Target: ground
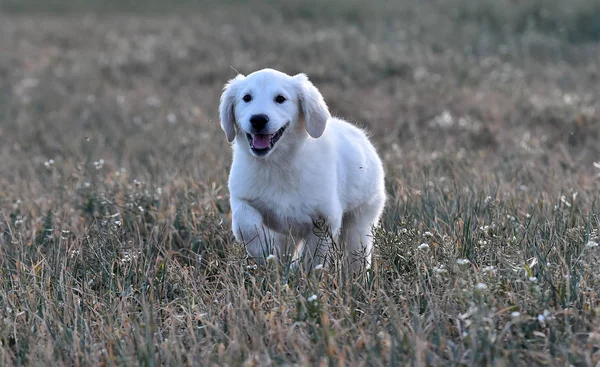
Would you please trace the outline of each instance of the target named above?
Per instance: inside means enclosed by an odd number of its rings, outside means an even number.
[[[600,253],[599,242],[600,136],[600,5],[593,0],[571,2],[490,0],[338,2],[285,0],[278,3],[229,1],[123,2],[6,0],[0,8],[0,365],[405,365],[560,365],[593,366],[600,363]],[[238,72],[247,73],[263,67],[306,73],[323,94],[333,113],[367,129],[384,160],[389,198],[381,228],[374,233],[377,252],[372,272],[353,280],[339,267],[304,274],[273,263],[265,268],[255,267],[232,237],[226,183],[232,153],[218,122],[217,104],[224,83]]]

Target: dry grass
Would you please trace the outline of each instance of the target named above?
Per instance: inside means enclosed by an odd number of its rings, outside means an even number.
[[[355,1],[314,9],[315,1],[267,6],[256,1],[239,11],[235,1],[168,14],[0,14],[0,365],[459,365],[596,365],[600,360],[600,280],[599,215],[600,170],[598,68],[600,49],[592,31],[574,30],[566,35],[546,31],[544,19],[570,26],[578,11],[562,13],[549,1],[549,16],[524,29],[496,7],[484,16],[460,0],[445,5],[381,2],[368,8]],[[217,121],[217,103],[223,83],[237,71],[249,72],[266,66],[308,74],[323,93],[334,112],[368,128],[385,161],[390,198],[382,229],[375,234],[378,254],[370,276],[351,280],[340,268],[303,275],[277,265],[256,269],[231,237],[226,182],[231,155]],[[18,2],[7,1],[6,9],[23,11]],[[518,7],[518,19],[527,18],[527,8]],[[595,2],[577,2],[594,10]],[[573,41],[577,31],[589,35]],[[447,11],[450,4],[460,11]]]

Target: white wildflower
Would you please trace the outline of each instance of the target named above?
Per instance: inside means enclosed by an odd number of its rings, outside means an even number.
[[[456,263],[460,265],[470,264],[470,260],[466,259],[458,259]]]
[[[544,316],[540,314],[539,316],[538,314],[538,320],[541,324],[542,323],[545,321],[545,317]]]
[[[476,288],[479,290],[485,290],[489,287],[484,283],[480,282],[476,284]]]
[[[175,114],[171,112],[167,115],[167,121],[171,124],[175,124],[177,122],[177,118]]]
[[[516,318],[518,318],[521,314],[519,313],[521,312],[515,311],[511,313],[511,317]]]
[[[52,166],[53,168],[55,162],[54,161],[53,159],[50,159],[44,163],[45,167],[48,169],[52,169]]]
[[[276,258],[275,255],[271,254],[265,259],[269,262],[271,261],[275,261]]]
[[[124,252],[123,257],[120,262],[123,264],[131,262],[132,258],[129,252]]]
[[[455,124],[455,119],[449,111],[445,110],[439,115],[430,121],[430,126],[438,126],[444,128],[450,127]]]
[[[310,298],[309,296],[307,300],[312,303],[312,302],[316,301],[318,297],[316,297],[318,296],[314,294],[310,296]]]
[[[540,313],[537,318],[541,325],[544,326],[545,326],[545,322],[546,320],[550,320],[552,318],[549,311],[546,308],[541,315]]]
[[[485,200],[484,201],[485,204],[487,205],[493,200],[491,196],[487,196]]]
[[[495,271],[495,267],[493,265],[491,266],[487,266],[482,269],[483,272],[489,272],[491,273]]]
[[[417,249],[421,250],[425,250],[429,249],[429,245],[427,243],[423,243],[417,247],[419,248]]]
[[[97,161],[92,162],[94,163],[93,164],[98,171],[100,169],[103,168],[104,164],[104,160],[102,159],[101,159]]]
[[[537,282],[538,278],[537,280],[537,277],[531,276],[533,277],[529,277],[529,281],[534,283]]]
[[[589,241],[586,245],[586,247],[590,248],[594,248],[599,246],[599,244],[597,242],[593,241]]]
[[[434,266],[433,271],[438,274],[446,273],[448,272],[444,267],[444,265],[440,265],[442,266],[435,267]]]
[[[427,231],[423,233],[424,237],[432,237],[432,233],[429,231]]]
[[[13,209],[15,210],[19,208],[21,206],[22,202],[22,200],[21,199],[17,199],[13,205]]]
[[[146,101],[147,104],[153,107],[157,107],[161,105],[161,102],[159,98],[155,96],[151,96],[147,98]]]
[[[322,270],[324,268],[323,264],[319,264],[315,266],[314,270]]]

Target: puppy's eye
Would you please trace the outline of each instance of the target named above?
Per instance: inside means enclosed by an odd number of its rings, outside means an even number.
[[[286,98],[284,96],[280,95],[279,95],[277,97],[276,95],[275,102],[276,102],[280,104],[286,101]]]
[[[253,99],[252,98],[249,94],[247,94],[243,96],[243,101],[248,103],[249,102]]]

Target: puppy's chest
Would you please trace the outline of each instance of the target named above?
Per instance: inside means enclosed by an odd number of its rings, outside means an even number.
[[[305,181],[302,174],[291,166],[274,168],[264,167],[257,167],[237,171],[230,181],[230,189],[233,195],[242,199],[261,214],[264,225],[280,233],[286,233],[291,232],[297,235],[305,235],[313,229],[313,220],[321,217],[319,205],[319,192]]]
[[[299,235],[304,235],[313,229],[313,220],[320,217],[318,211],[308,202],[292,194],[290,197],[283,195],[261,196],[248,200],[248,203],[260,213],[266,226],[278,232],[283,233],[290,232]]]

